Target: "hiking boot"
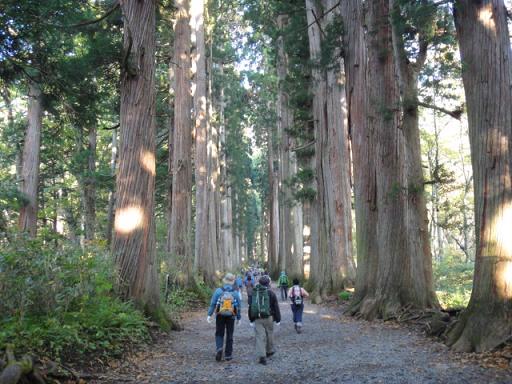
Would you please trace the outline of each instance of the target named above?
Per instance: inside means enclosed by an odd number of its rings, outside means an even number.
[[[296,322],[294,325],[295,330],[298,332],[298,326]]]
[[[299,335],[302,331],[302,326],[298,325],[297,324],[296,330]]]
[[[264,357],[260,357],[259,359],[259,363],[263,365],[266,365],[267,363],[266,358]]]
[[[274,355],[276,353],[274,352],[268,352],[270,353],[266,353],[266,357],[270,357]]]
[[[225,356],[225,360],[228,361],[230,361],[234,358],[231,356]]]
[[[222,353],[223,353],[222,349],[221,349],[216,352],[216,356],[215,357],[216,361],[221,361],[222,357]]]

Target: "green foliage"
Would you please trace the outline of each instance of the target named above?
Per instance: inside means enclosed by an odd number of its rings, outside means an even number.
[[[142,342],[148,338],[146,321],[143,315],[134,309],[130,303],[121,302],[113,293],[113,267],[107,253],[99,249],[82,250],[66,243],[61,246],[55,246],[53,241],[48,242],[48,238],[31,240],[20,237],[14,242],[0,249],[0,350],[8,343],[14,343],[19,352],[31,352],[57,359],[75,357],[92,352],[106,355],[119,354],[129,344]]]
[[[434,275],[436,292],[439,300],[443,308],[465,308],[469,301],[472,289],[474,267],[474,263],[466,263],[455,257],[446,257],[443,261],[434,265]]]
[[[340,291],[338,295],[339,300],[343,301],[347,301],[351,299],[352,295],[350,292],[346,291]]]

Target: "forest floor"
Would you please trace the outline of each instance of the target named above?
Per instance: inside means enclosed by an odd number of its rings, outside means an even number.
[[[258,364],[254,349],[254,330],[249,325],[248,316],[242,316],[242,323],[235,327],[233,361],[216,362],[214,340],[215,325],[206,323],[206,310],[187,313],[183,321],[184,331],[170,333],[146,350],[133,355],[122,362],[112,364],[111,369],[99,375],[88,383],[96,384],[117,383],[219,383],[228,381],[255,383],[262,382],[282,384],[295,383],[384,383],[397,384],[404,383],[425,384],[512,383],[512,369],[482,368],[480,359],[450,352],[445,345],[423,336],[419,331],[394,323],[360,321],[343,315],[339,306],[313,305],[306,301],[303,334],[295,333],[289,302],[280,304],[283,322],[274,331],[276,354],[268,359],[266,366]]]

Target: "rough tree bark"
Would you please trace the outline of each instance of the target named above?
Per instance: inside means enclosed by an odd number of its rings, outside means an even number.
[[[403,285],[414,287],[411,291],[411,297],[407,301],[416,302],[419,306],[434,307],[439,306],[433,287],[432,256],[428,226],[428,214],[425,196],[420,137],[418,102],[418,76],[425,63],[427,55],[428,42],[422,30],[419,31],[419,49],[414,62],[408,58],[402,35],[398,33],[396,24],[406,20],[401,20],[400,5],[394,0],[390,0],[390,9],[396,11],[392,28],[392,35],[394,59],[399,82],[401,119],[400,128],[403,133],[405,142],[405,174],[406,180],[405,190],[407,199],[405,203],[405,225],[407,232],[406,257],[409,261],[402,274]],[[416,293],[420,293],[419,297]]]
[[[195,246],[194,269],[205,276],[209,275],[213,267],[209,254],[208,207],[208,180],[209,176],[208,145],[207,109],[206,94],[207,90],[206,75],[205,42],[204,29],[204,0],[190,0],[190,19],[192,42],[192,48],[191,52],[193,81],[193,116],[195,131],[195,185],[196,189],[195,220]]]
[[[273,131],[272,127],[269,127],[268,138],[268,164],[269,186],[269,224],[268,249],[268,255],[269,273],[273,276],[279,274],[279,262],[278,264],[279,246],[279,196],[278,177],[277,172],[274,168],[275,159],[274,148]]]
[[[367,39],[368,69],[366,77],[367,102],[365,102],[367,113],[364,131],[360,132],[354,126],[354,165],[356,180],[359,173],[363,178],[356,187],[356,195],[366,196],[367,202],[356,204],[356,212],[362,225],[356,230],[367,230],[357,242],[361,241],[361,252],[358,265],[359,270],[356,288],[357,292],[350,311],[368,319],[377,317],[392,318],[405,307],[420,309],[438,306],[427,279],[428,271],[424,260],[409,253],[410,236],[419,236],[415,231],[408,231],[410,208],[407,191],[408,183],[408,169],[404,136],[401,124],[400,96],[393,50],[389,0],[373,0],[368,2]],[[371,158],[367,170],[362,169],[361,156],[365,152]],[[348,70],[354,70],[349,63]],[[352,9],[358,7],[356,2]],[[350,53],[355,48],[349,48]],[[376,228],[371,223],[376,222]],[[367,190],[360,190],[361,186]]]
[[[26,132],[23,150],[20,186],[20,190],[27,199],[27,204],[23,205],[20,210],[19,221],[19,229],[24,232],[27,232],[30,237],[35,237],[37,230],[37,220],[38,204],[37,200],[39,179],[40,147],[43,109],[42,106],[42,92],[38,83],[34,80],[30,80],[28,94],[28,124]]]
[[[213,121],[214,112],[212,96],[213,76],[213,62],[212,41],[209,42],[210,51],[208,57],[206,69],[206,73],[208,81],[207,94],[207,103],[208,107],[207,122],[208,144],[208,228],[209,270],[204,271],[204,277],[206,281],[212,285],[216,284],[219,277],[216,273],[223,270],[219,252],[220,234],[220,204],[219,185],[220,175],[219,152],[219,135],[217,125]],[[203,23],[205,19],[203,16]]]
[[[512,74],[511,52],[506,10],[502,0],[488,0],[478,1],[458,0],[454,12],[457,33],[463,66],[462,74],[467,104],[469,133],[474,177],[476,234],[476,252],[473,290],[468,307],[449,336],[448,343],[457,351],[483,351],[492,349],[509,339],[512,334],[512,244],[510,233],[512,222]]]
[[[348,132],[346,124],[344,87],[340,63],[332,68],[323,68],[321,64],[322,53],[321,48],[325,25],[333,20],[331,13],[325,15],[325,22],[322,26],[323,8],[335,6],[327,0],[321,5],[312,0],[306,0],[310,56],[313,63],[312,71],[314,92],[313,111],[315,130],[315,157],[316,195],[313,202],[311,262],[311,273],[310,278],[314,287],[312,297],[314,301],[319,302],[328,294],[337,291],[347,285],[352,285],[355,278],[355,269],[352,257],[352,226],[350,192],[350,166],[348,138]]]
[[[96,181],[95,177],[96,167],[97,130],[96,123],[95,123],[90,126],[88,133],[88,138],[87,149],[88,153],[87,160],[87,173],[83,180],[83,185],[84,189],[83,193],[84,199],[83,206],[84,204],[84,231],[86,241],[94,240],[96,219],[96,211],[95,207],[96,201]]]
[[[224,110],[225,104],[223,80],[224,71],[224,64],[220,62],[219,67],[220,86],[219,113],[219,130],[220,146],[219,150],[220,154],[220,231],[220,252],[224,261],[223,269],[227,270],[231,269],[234,251],[233,246],[233,232],[232,221],[231,198],[231,189],[227,175],[226,137],[226,126]]]
[[[115,190],[115,185],[109,193],[108,212],[106,235],[107,244],[110,245],[112,241],[112,235],[114,222],[115,206],[116,197]],[[118,141],[117,136],[118,134],[117,129],[114,129],[112,133],[111,150],[111,159],[110,164],[111,176],[115,178],[117,165],[118,151]]]
[[[118,271],[118,290],[121,297],[132,300],[149,315],[158,318],[160,314],[160,305],[157,272],[155,237],[154,204],[155,172],[155,61],[155,0],[120,2],[124,23],[124,57],[121,81],[119,168],[116,181],[117,193],[113,246],[113,251]]]
[[[376,171],[372,150],[374,143],[373,131],[368,130],[367,122],[367,105],[368,101],[366,89],[368,69],[363,16],[363,8],[361,0],[349,0],[342,3],[341,13],[346,32],[344,36],[345,60],[345,71],[347,78],[347,96],[349,119],[349,130],[351,135],[353,163],[356,224],[357,271],[355,297],[353,302],[358,303],[373,287],[374,281],[367,279],[368,275],[374,274],[370,258],[377,253],[376,222],[377,222],[375,177]]]
[[[174,82],[175,86],[174,111],[174,122],[172,142],[173,152],[168,155],[172,157],[172,194],[170,198],[172,208],[170,212],[168,236],[168,250],[170,254],[170,264],[177,274],[177,283],[185,287],[193,283],[193,262],[194,258],[192,248],[192,204],[191,200],[192,190],[192,166],[191,162],[192,146],[192,124],[191,113],[192,103],[190,69],[191,64],[190,57],[191,38],[189,20],[189,0],[176,0],[177,16],[175,27],[174,52]]]
[[[289,139],[288,130],[290,126],[291,119],[290,112],[288,105],[288,96],[284,90],[283,84],[286,78],[287,64],[287,59],[284,44],[284,39],[281,35],[278,41],[277,65],[278,87],[277,116],[277,140],[276,145],[278,165],[277,179],[279,200],[279,226],[278,261],[276,270],[272,276],[279,276],[279,271],[286,270],[287,259],[289,250],[290,220],[291,220],[290,213],[289,202],[290,194],[286,182],[289,175],[289,160],[288,156],[289,144]],[[280,14],[277,19],[277,26],[282,31],[287,23],[288,16],[284,14]]]

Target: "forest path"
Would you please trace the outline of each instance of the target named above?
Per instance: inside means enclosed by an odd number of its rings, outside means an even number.
[[[266,366],[258,365],[254,349],[254,331],[249,325],[245,307],[241,325],[235,327],[233,361],[216,362],[214,340],[215,325],[206,323],[206,311],[188,313],[183,323],[185,329],[180,332],[172,332],[167,338],[140,355],[130,359],[118,368],[107,374],[99,381],[91,381],[98,384],[127,382],[140,383],[220,383],[224,382],[249,383],[348,383],[352,384],[367,383],[461,384],[474,383],[512,383],[511,371],[482,368],[474,363],[455,358],[444,345],[426,338],[414,331],[388,323],[359,321],[342,315],[339,309],[306,302],[303,334],[295,333],[289,302],[281,302],[280,306],[282,313],[282,324],[274,329],[276,355],[269,358]]]

